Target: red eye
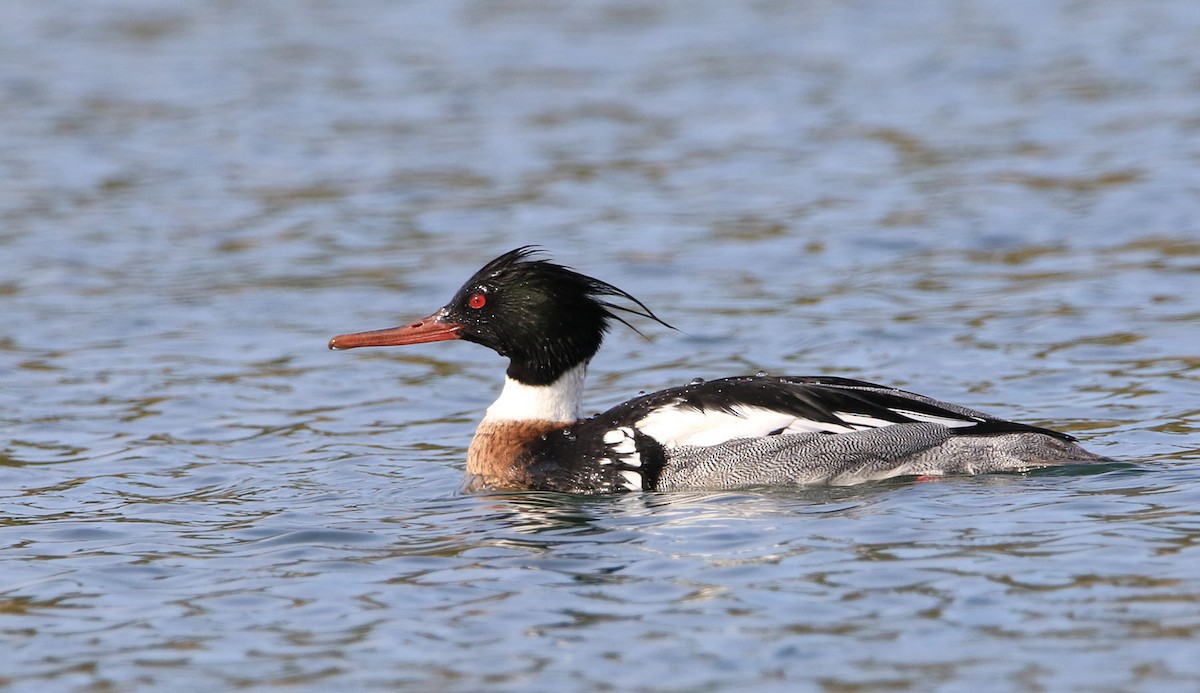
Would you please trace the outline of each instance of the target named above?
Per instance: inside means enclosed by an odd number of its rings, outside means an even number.
[[[477,292],[472,294],[468,299],[467,305],[473,309],[479,309],[485,306],[487,300],[485,295]]]

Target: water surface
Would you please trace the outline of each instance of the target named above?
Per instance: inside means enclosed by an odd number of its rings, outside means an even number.
[[[1200,437],[1200,227],[1200,16],[1189,2],[722,2],[168,3],[15,1],[0,21],[0,304],[0,686],[13,690],[217,690],[237,688],[475,690],[1188,690],[1200,686]],[[584,498],[542,494],[464,496],[457,493],[472,427],[498,390],[504,360],[464,342],[339,354],[324,349],[329,335],[399,323],[437,309],[483,261],[527,242],[635,294],[680,330],[615,331],[593,365],[587,407],[597,411],[642,391],[737,373],[839,374],[891,384],[1077,435],[1089,448],[1129,463],[1099,469],[828,488]]]

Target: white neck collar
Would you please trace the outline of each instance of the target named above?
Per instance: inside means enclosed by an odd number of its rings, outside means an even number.
[[[499,397],[487,410],[484,421],[528,421],[573,422],[579,419],[581,398],[588,364],[584,362],[569,370],[549,385],[527,385],[506,376],[504,387]]]

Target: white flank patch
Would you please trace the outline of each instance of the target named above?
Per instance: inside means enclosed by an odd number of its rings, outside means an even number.
[[[580,403],[586,372],[586,364],[581,364],[563,375],[552,384],[543,386],[531,386],[506,377],[504,387],[499,397],[487,410],[484,421],[532,421],[573,422],[579,419]]]

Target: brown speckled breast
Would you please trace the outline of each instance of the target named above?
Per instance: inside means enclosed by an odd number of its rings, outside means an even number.
[[[472,490],[521,490],[528,489],[532,486],[527,467],[533,461],[527,454],[530,444],[542,436],[564,429],[571,424],[540,421],[514,421],[492,422],[483,421],[477,429],[468,450],[467,472],[472,478]]]

